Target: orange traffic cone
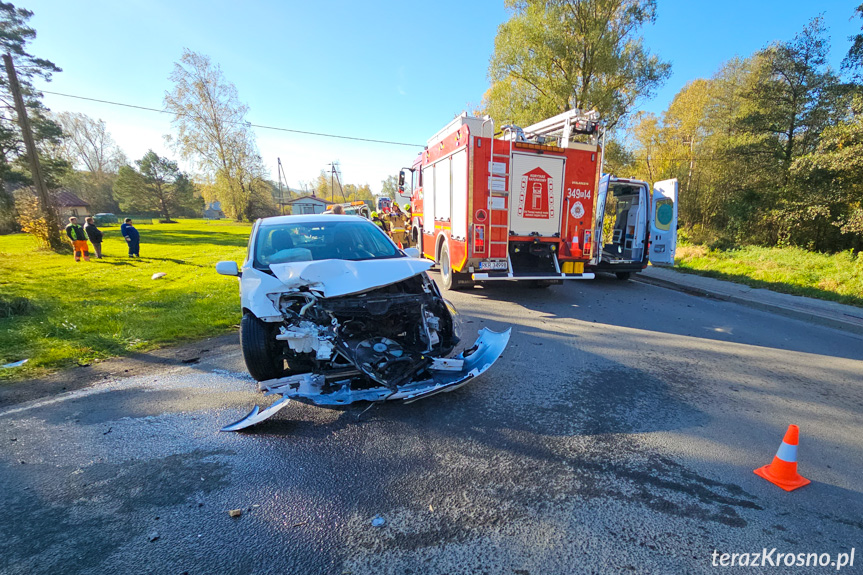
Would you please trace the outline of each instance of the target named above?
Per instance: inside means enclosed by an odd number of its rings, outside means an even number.
[[[798,425],[789,425],[787,432],[771,464],[755,469],[754,473],[787,491],[792,491],[811,482],[797,473],[797,453],[799,430]]]

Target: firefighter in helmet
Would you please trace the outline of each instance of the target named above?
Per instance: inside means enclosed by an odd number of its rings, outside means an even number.
[[[408,219],[401,210],[398,204],[394,202],[390,213],[388,216],[391,226],[391,234],[393,241],[397,243],[401,248],[409,247],[409,236],[407,232]]]
[[[387,235],[390,235],[390,227],[388,223],[383,219],[379,216],[378,211],[372,211],[371,214],[371,221],[376,225],[382,229]]]

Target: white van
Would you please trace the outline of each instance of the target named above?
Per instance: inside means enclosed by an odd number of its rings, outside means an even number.
[[[661,265],[673,265],[676,248],[678,209],[678,180],[674,179],[657,182],[651,187],[647,182],[604,174],[601,178],[597,193],[593,247],[595,246],[589,267],[591,271],[615,273],[618,279],[624,280],[645,268],[650,263]]]

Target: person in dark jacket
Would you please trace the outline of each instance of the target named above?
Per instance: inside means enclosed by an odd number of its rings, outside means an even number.
[[[97,227],[93,218],[88,216],[85,220],[84,230],[92,245],[96,259],[102,259],[101,246],[103,234]]]
[[[75,262],[79,262],[83,253],[84,261],[90,261],[89,252],[89,248],[86,234],[83,228],[77,223],[77,218],[73,216],[69,218],[69,223],[65,229],[67,235],[71,241],[74,253]]]
[[[129,251],[129,257],[139,257],[139,242],[140,238],[138,230],[133,226],[131,218],[126,218],[121,226],[121,234],[127,243]]]

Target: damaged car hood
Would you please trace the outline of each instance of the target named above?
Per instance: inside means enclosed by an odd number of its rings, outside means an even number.
[[[431,261],[405,257],[398,258],[355,261],[333,259],[314,261],[271,264],[270,268],[277,278],[289,288],[307,287],[322,294],[324,298],[336,297],[360,293],[395,283],[427,271],[433,265]]]

